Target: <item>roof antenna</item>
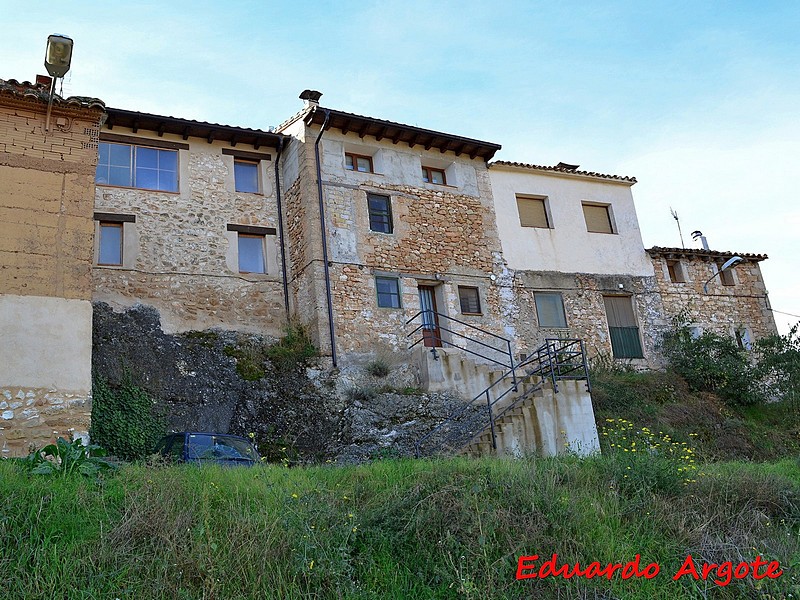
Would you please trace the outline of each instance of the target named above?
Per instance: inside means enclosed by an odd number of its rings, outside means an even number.
[[[677,211],[676,211],[671,207],[670,206],[670,211],[672,216],[675,220],[678,228],[681,241],[681,247],[685,249],[685,246],[682,234],[679,218]]]

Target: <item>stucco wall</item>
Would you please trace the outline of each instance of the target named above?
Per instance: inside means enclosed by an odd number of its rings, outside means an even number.
[[[639,276],[652,276],[652,266],[645,253],[630,187],[632,183],[558,172],[551,173],[529,169],[492,165],[489,170],[499,233],[505,258],[511,269],[539,271],[556,271],[570,273],[619,274]],[[551,219],[551,228],[521,227],[516,200],[517,194],[541,197],[546,197]],[[615,233],[588,233],[581,202],[593,202],[610,205]]]
[[[172,193],[98,185],[95,196],[95,211],[135,216],[135,223],[125,223],[125,249],[123,267],[96,266],[92,270],[93,299],[120,308],[140,303],[154,306],[160,313],[165,331],[172,332],[219,327],[277,335],[282,331],[285,321],[273,162],[275,150],[262,148],[258,153],[270,156],[270,160],[260,160],[261,193],[242,193],[234,191],[233,157],[222,153],[227,144],[191,138],[185,141],[179,136],[167,134],[159,138],[156,133],[140,131],[135,135],[146,145],[148,139],[188,143],[189,150],[179,150],[179,193]],[[229,224],[273,228],[277,232],[266,236],[267,274],[238,273],[237,234],[226,230]],[[130,130],[115,126],[114,134],[132,135]],[[238,144],[237,149],[253,150]]]

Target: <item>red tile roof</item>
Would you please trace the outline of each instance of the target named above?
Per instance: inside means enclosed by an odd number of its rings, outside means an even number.
[[[495,165],[521,168],[525,169],[560,173],[573,174],[616,181],[631,183],[637,183],[636,177],[614,175],[580,170],[564,163],[554,166],[543,166],[517,162],[503,161],[495,161],[489,164],[490,168]]]
[[[35,100],[46,103],[50,102],[50,91],[48,85],[41,83],[32,83],[27,81],[21,82],[13,79],[9,80],[4,80],[0,79],[0,94],[5,94],[24,99],[28,99]],[[102,100],[97,98],[81,96],[72,96],[64,98],[54,93],[53,98],[54,104],[86,108],[105,109],[105,105]]]
[[[675,248],[655,246],[646,250],[649,255],[654,257],[658,256],[673,257],[677,258],[681,257],[692,258],[698,258],[707,260],[728,259],[734,256],[739,256],[747,261],[754,262],[763,261],[769,257],[765,254],[740,253],[734,252],[709,250],[693,248]]]

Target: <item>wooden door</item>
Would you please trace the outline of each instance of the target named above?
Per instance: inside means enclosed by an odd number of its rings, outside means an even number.
[[[420,285],[418,288],[422,313],[423,331],[423,338],[425,347],[440,347],[442,346],[437,307],[436,308],[435,288],[431,286],[426,286]]]

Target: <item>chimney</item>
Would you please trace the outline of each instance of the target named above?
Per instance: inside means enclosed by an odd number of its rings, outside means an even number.
[[[314,107],[319,106],[319,99],[323,94],[318,91],[306,89],[300,94],[299,98],[304,101],[306,107]]]
[[[47,75],[36,74],[36,85],[38,86],[42,85],[47,87],[48,91],[52,84],[52,78]]]
[[[559,169],[567,171],[576,171],[579,167],[579,165],[575,164],[571,164],[563,162],[559,162],[556,166],[557,169]]]
[[[692,238],[697,242],[699,242],[704,250],[709,251],[709,246],[706,238],[701,231],[697,230],[691,233]]]

